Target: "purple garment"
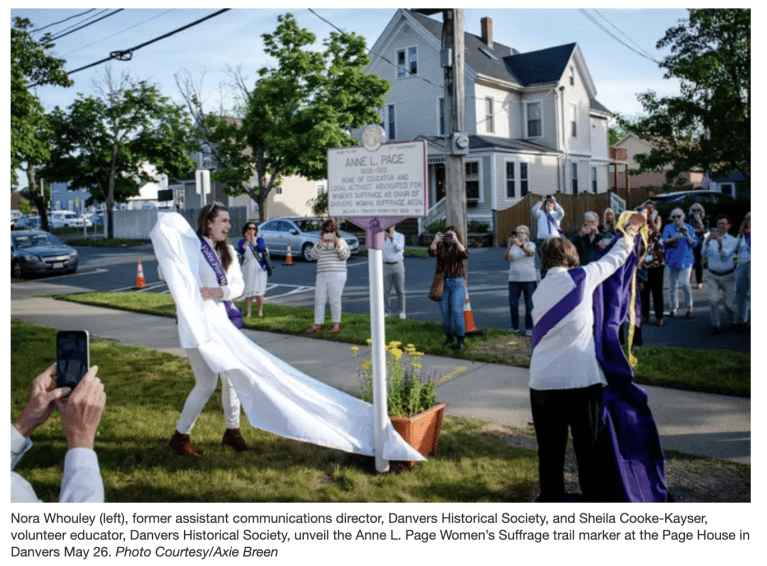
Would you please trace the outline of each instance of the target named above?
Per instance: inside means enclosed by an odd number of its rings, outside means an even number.
[[[222,266],[218,256],[205,240],[200,239],[201,245],[201,251],[206,260],[216,275],[219,285],[226,286],[227,282],[226,273]],[[241,329],[244,327],[244,321],[241,315],[241,309],[237,307],[232,301],[223,301],[229,319],[236,328]]]
[[[623,502],[667,502],[669,497],[665,478],[664,459],[657,428],[647,401],[647,393],[633,383],[633,371],[620,345],[618,334],[621,324],[627,320],[630,305],[631,279],[638,257],[638,252],[630,255],[625,264],[595,290],[593,298],[595,346],[597,358],[600,362],[608,383],[604,389],[600,420],[601,424],[599,446],[605,472],[604,484],[606,490],[605,497],[608,501]],[[603,250],[602,255],[612,247],[619,235]],[[640,245],[638,237],[635,246],[637,252]]]
[[[604,500],[618,502],[668,502],[668,491],[666,486],[663,454],[657,429],[647,401],[647,394],[633,383],[633,372],[620,344],[618,334],[621,324],[628,319],[632,276],[639,254],[634,252],[615,273],[595,289],[593,299],[595,354],[602,367],[608,384],[603,390],[598,447],[603,470]],[[584,271],[577,267],[569,272],[576,286],[539,320],[533,330],[531,342],[532,347],[579,303],[583,295]],[[617,235],[596,259],[607,253],[622,235]],[[640,243],[638,238],[634,246],[637,253]]]

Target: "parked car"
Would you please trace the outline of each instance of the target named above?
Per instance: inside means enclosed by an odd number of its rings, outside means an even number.
[[[12,210],[11,213],[11,229],[13,229],[17,220],[18,220],[24,216],[20,211],[16,210]]]
[[[683,203],[687,198],[689,204],[699,202],[703,204],[708,203],[717,202],[721,200],[731,199],[731,197],[720,192],[708,190],[691,190],[687,191],[681,191],[657,194],[651,198],[655,203],[656,207],[667,204],[678,203]],[[637,208],[640,212],[645,203],[643,203]]]
[[[259,226],[258,234],[269,247],[270,255],[286,256],[289,243],[292,254],[303,257],[306,261],[310,261],[310,253],[313,246],[319,241],[321,227],[324,220],[319,218],[295,217],[288,217],[284,218],[276,218],[265,222]],[[346,240],[352,254],[359,253],[359,243],[357,237],[347,232],[339,231],[340,235]]]
[[[54,235],[41,230],[18,230],[11,233],[11,273],[13,277],[20,278],[35,275],[50,274],[62,272],[73,273],[77,270],[79,259],[77,251],[64,243]]]
[[[26,215],[28,216],[23,216],[16,221],[14,225],[14,230],[25,229],[39,229],[41,225],[40,217],[36,215]]]
[[[92,224],[86,219],[72,211],[63,210],[61,211],[54,211],[49,214],[49,222],[51,228],[62,228],[77,227],[82,228],[84,225],[90,227]]]
[[[91,224],[89,225],[100,226],[104,226],[104,214],[100,212],[96,213],[92,213],[88,218],[88,220]]]

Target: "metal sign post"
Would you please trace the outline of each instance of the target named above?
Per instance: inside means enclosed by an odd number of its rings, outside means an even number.
[[[363,133],[363,146],[328,149],[328,212],[331,217],[342,216],[365,230],[369,266],[372,364],[375,446],[376,454],[375,463],[377,472],[386,472],[389,467],[388,460],[383,458],[383,440],[388,418],[387,407],[386,364],[383,283],[383,263],[384,231],[405,218],[424,217],[428,214],[428,199],[426,165],[426,141],[417,141],[385,144],[383,129],[379,126],[368,126]]]

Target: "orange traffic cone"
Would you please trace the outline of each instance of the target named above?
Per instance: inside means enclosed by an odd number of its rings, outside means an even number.
[[[292,254],[291,244],[289,243],[288,243],[286,259],[285,265],[293,265]]]
[[[467,291],[463,314],[464,315],[465,331],[466,335],[482,334],[485,332],[482,330],[478,330],[475,325],[472,311],[469,298],[468,291]]]
[[[141,261],[139,260],[137,263],[137,267],[136,288],[138,289],[143,289],[146,285]]]

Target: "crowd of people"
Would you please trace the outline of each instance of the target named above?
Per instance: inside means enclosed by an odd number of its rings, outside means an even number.
[[[592,211],[585,213],[581,228],[568,239],[559,228],[565,211],[550,195],[534,206],[538,237],[532,241],[530,228],[522,224],[509,233],[504,258],[509,263],[508,290],[512,330],[531,337],[530,402],[539,451],[541,501],[564,501],[563,464],[569,428],[572,432],[584,500],[596,501],[604,497],[596,449],[603,389],[608,383],[595,344],[595,319],[592,306],[593,291],[622,267],[636,248],[635,241],[643,226],[648,225],[648,242],[636,264],[642,323],[649,323],[651,299],[656,324],[662,327],[666,316],[693,317],[691,279],[694,274],[697,287],[707,285],[713,334],[723,331],[721,307],[736,330],[748,324],[751,237],[749,212],[743,220],[736,235],[731,234],[731,218],[719,214],[713,229],[699,203],[687,212],[675,207],[666,226],[650,200],[621,227],[615,211],[609,208],[600,216]],[[94,437],[106,399],[103,388],[92,367],[75,389],[56,387],[55,364],[35,379],[27,406],[12,424],[12,469],[30,445],[29,434],[47,420],[55,407],[60,412],[68,446],[61,493],[61,501],[103,501],[103,488],[93,447]],[[236,248],[229,244],[230,217],[225,205],[215,202],[203,207],[198,217],[195,241],[199,238],[199,261],[192,262],[203,308],[221,309],[238,330],[245,326],[234,300],[244,296],[249,318],[254,298],[261,317],[267,277],[271,268],[268,251],[254,222],[247,222]],[[169,443],[171,449],[182,456],[201,456],[189,438],[195,422],[221,379],[225,429],[221,443],[237,451],[250,450],[239,430],[241,407],[235,387],[225,373],[213,371],[199,347],[185,347],[195,378],[195,386],[188,395]],[[466,299],[466,261],[470,255],[460,230],[450,225],[436,236],[427,249],[444,281],[439,305],[446,340],[460,351],[465,348],[464,303]],[[340,330],[341,298],[347,277],[346,262],[351,254],[333,219],[323,222],[320,238],[311,251],[311,258],[317,262],[314,323],[307,332],[317,332],[324,322],[326,303],[330,302],[332,333]],[[404,237],[393,227],[386,231],[384,249],[387,313],[405,318],[404,267]],[[12,499],[17,502],[38,500],[28,483],[12,471]],[[663,285],[664,270],[668,270],[669,310],[664,310]],[[524,320],[519,315],[519,298],[524,297]],[[180,334],[196,332],[179,322]],[[638,323],[637,343],[641,345],[641,327]],[[681,310],[677,297],[682,288]]]

